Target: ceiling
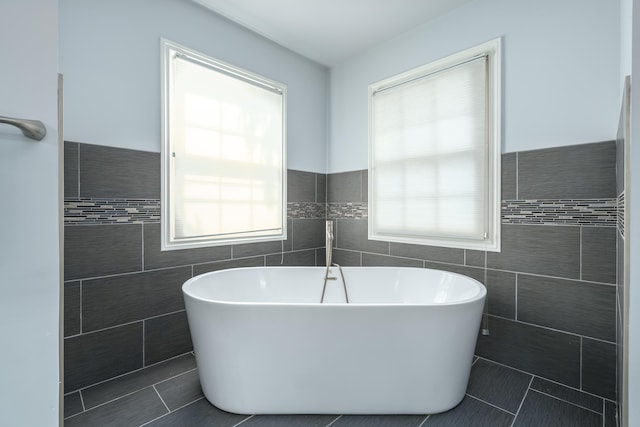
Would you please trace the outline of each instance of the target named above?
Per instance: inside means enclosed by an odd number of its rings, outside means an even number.
[[[335,65],[354,55],[437,17],[473,0],[262,0],[194,0],[217,13],[258,33],[293,51],[328,67]]]

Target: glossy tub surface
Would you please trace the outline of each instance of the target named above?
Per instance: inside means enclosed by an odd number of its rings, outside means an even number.
[[[463,399],[468,381],[486,293],[483,285],[467,276],[431,269],[380,267],[343,267],[350,303],[346,305],[339,272],[334,266],[331,273],[339,279],[329,281],[324,303],[320,304],[325,267],[258,267],[216,271],[192,278],[182,286],[203,393],[211,403],[225,411],[246,414],[421,414],[442,412],[452,408]]]

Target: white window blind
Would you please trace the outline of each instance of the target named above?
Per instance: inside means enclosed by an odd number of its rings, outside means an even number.
[[[168,116],[168,133],[166,166],[168,179],[165,183],[168,197],[165,248],[202,246],[247,241],[285,239],[286,210],[285,203],[284,89],[237,69],[172,49],[169,53]]]
[[[489,240],[496,227],[492,215],[496,212],[494,190],[495,173],[492,169],[496,167],[489,138],[493,131],[489,117],[489,55],[476,55],[438,68],[406,76],[398,81],[387,82],[371,90],[370,105],[371,132],[370,143],[370,181],[369,218],[370,238],[375,239],[458,247],[482,247]]]

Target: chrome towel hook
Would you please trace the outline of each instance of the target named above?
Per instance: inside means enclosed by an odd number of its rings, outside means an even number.
[[[41,121],[35,120],[18,119],[0,116],[0,123],[10,124],[19,128],[26,137],[36,140],[41,140],[45,137],[46,133],[46,129],[44,125]]]

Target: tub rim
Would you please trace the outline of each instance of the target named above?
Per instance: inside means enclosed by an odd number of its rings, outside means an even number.
[[[304,268],[324,269],[327,267],[317,266],[253,266],[251,267],[237,267],[212,271],[199,274],[185,281],[181,287],[183,298],[189,297],[195,300],[207,303],[234,306],[253,306],[264,307],[268,306],[281,307],[287,306],[314,307],[351,307],[351,309],[358,307],[438,307],[459,306],[473,303],[485,298],[487,294],[487,290],[486,286],[476,279],[463,274],[449,271],[432,268],[410,267],[378,266],[345,266],[342,268],[354,268],[408,270],[425,270],[436,271],[459,277],[471,281],[478,289],[477,294],[472,297],[444,303],[355,303],[295,302],[246,302],[217,300],[194,295],[189,288],[196,282],[204,276],[222,274],[230,271],[247,270],[285,269]]]

